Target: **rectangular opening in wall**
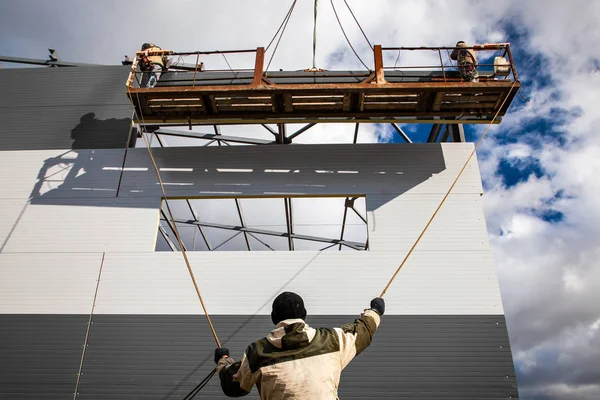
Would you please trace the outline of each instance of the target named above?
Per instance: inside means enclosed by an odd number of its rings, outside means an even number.
[[[164,199],[161,206],[160,220],[155,251],[180,251],[180,246],[174,231],[178,231],[183,245],[186,251],[300,251],[304,250],[333,251],[353,251],[368,250],[368,235],[365,196],[328,196],[326,197],[307,197],[207,198],[169,199],[168,202],[174,218],[174,227]]]

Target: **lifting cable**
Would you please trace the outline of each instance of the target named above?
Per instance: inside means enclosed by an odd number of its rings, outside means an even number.
[[[468,165],[473,156],[482,143],[483,140],[491,127],[500,113],[518,81],[515,80],[509,90],[504,100],[498,110],[478,141],[473,150],[467,159],[462,168],[448,190],[438,206],[422,231],[399,266],[379,296],[379,297],[383,297],[401,269],[404,265],[423,236],[436,216],[438,212],[448,197],[460,177]]]
[[[349,5],[346,0],[344,0],[344,2],[346,5],[351,14],[359,28],[365,39],[369,45],[372,51],[374,48],[370,41],[369,40],[362,27],[358,21]]]
[[[316,67],[316,51],[317,31],[317,18],[318,0],[315,0],[314,9],[314,19],[313,40],[313,60],[312,69],[314,70],[318,69]]]
[[[330,0],[331,5],[338,23],[345,38],[351,49],[355,55],[364,67],[369,71],[371,71],[371,69],[365,64],[356,51],[352,45],[343,27],[336,10],[333,0]]]
[[[265,49],[265,53],[267,51],[281,30],[281,34],[280,34],[270,59],[265,69],[265,73],[267,71],[274,57],[284,33],[288,23],[290,19],[296,4],[298,0],[294,0],[289,10],[277,31]]]
[[[178,231],[172,211],[171,211],[164,186],[158,166],[151,150],[150,145],[146,137],[145,124],[143,113],[138,92],[136,94],[137,100],[140,107],[140,117],[142,121],[141,129],[143,138],[149,155],[155,170],[166,207],[171,220],[172,228],[179,245],[181,253],[183,257],[196,292],[206,317],[214,339],[218,347],[221,348],[221,345],[202,297],[183,243]],[[128,88],[128,93],[131,100],[131,94],[129,86]],[[134,110],[137,116],[137,111],[134,106]]]

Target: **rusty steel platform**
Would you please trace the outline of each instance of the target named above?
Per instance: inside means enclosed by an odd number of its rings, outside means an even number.
[[[127,90],[138,116],[136,122],[150,124],[220,124],[338,122],[470,123],[489,123],[498,112],[495,123],[499,123],[520,87],[510,56],[511,79],[498,79],[492,71],[481,69],[479,82],[465,82],[455,69],[428,70],[384,71],[381,46],[375,46],[375,71],[263,71],[264,49],[256,49],[256,60],[254,70],[212,72],[208,71],[166,72],[154,88],[141,88],[135,86],[135,76],[129,77]]]

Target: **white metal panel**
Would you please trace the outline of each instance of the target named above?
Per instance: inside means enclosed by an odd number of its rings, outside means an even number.
[[[473,149],[470,143],[454,144],[386,145],[377,144],[353,146],[339,145],[245,146],[214,148],[158,148],[153,151],[169,196],[210,196],[292,194],[300,195],[345,194],[413,193],[417,194],[446,192]],[[160,189],[157,185],[157,179],[146,149],[131,149],[128,155],[119,196],[160,196]],[[454,193],[482,193],[477,160],[473,159],[454,189]]]
[[[188,254],[208,311],[213,314],[240,314],[244,315],[269,314],[272,299],[283,291],[295,291],[303,296],[309,313],[323,315],[357,314],[367,307],[371,299],[379,295],[401,262],[401,254],[368,252],[346,252],[332,253],[302,252],[220,253],[198,252]],[[503,313],[492,257],[489,251],[454,252],[451,257],[447,251],[421,251],[417,250],[401,271],[386,295],[387,314],[471,314],[499,314]],[[106,254],[102,275],[95,311],[100,314],[203,314],[181,254],[175,253],[156,253],[152,254]]]
[[[316,314],[355,314],[368,305],[369,300],[379,294],[428,220],[472,149],[471,144],[425,146],[279,146],[228,150],[187,148],[161,149],[158,156],[160,168],[166,168],[167,193],[172,196],[215,189],[247,194],[297,193],[302,194],[366,194],[371,252],[198,252],[189,254],[210,313],[218,314],[268,314],[272,298],[285,289],[297,291],[305,296],[310,312]],[[97,312],[105,314],[198,314],[202,313],[181,255],[177,253],[153,253],[159,214],[160,194],[155,176],[144,149],[129,152],[120,198],[102,197],[102,190],[91,198],[73,197],[73,193],[64,191],[65,196],[33,198],[4,248],[4,252],[25,253],[65,253],[106,252],[105,269],[99,292]],[[392,314],[503,314],[494,267],[491,260],[480,194],[481,188],[477,163],[473,161],[386,297]],[[98,153],[96,160],[103,171],[121,170],[108,156]],[[216,168],[237,169],[250,165],[251,172],[220,172]],[[91,185],[107,176],[103,173],[89,175]],[[269,173],[267,169],[289,168],[286,173]],[[191,184],[193,191],[174,183]]]
[[[28,206],[5,246],[4,252],[53,252],[76,253],[111,251],[115,252],[154,251],[159,216],[158,209],[161,199],[87,199],[83,199],[68,199],[70,204],[66,206],[64,199],[47,199]]]
[[[52,150],[30,151],[0,151],[0,186],[3,190],[0,194],[0,199],[52,198],[116,197],[125,150],[121,149],[106,149],[104,150]]]
[[[445,195],[440,193],[419,195],[405,194],[394,198],[372,212],[368,212],[369,241],[371,251],[391,251],[399,253],[406,253],[410,248],[429,220]],[[478,194],[451,194],[447,199],[419,243],[419,250],[429,250],[455,252],[460,251],[483,251],[490,250],[483,210],[482,197]],[[380,203],[380,196],[367,196],[367,202]],[[384,196],[382,202],[389,199]]]
[[[22,200],[18,200],[4,199],[0,208],[0,248],[1,250],[22,213],[24,212],[27,202]]]
[[[102,253],[90,254],[43,254],[27,253],[17,254],[1,253],[0,258],[0,314],[90,314],[102,258]]]

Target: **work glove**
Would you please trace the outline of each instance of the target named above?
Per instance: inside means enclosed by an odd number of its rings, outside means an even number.
[[[370,304],[371,309],[377,312],[380,316],[384,314],[385,310],[385,303],[383,299],[378,297],[372,300]]]
[[[218,363],[220,359],[226,356],[229,356],[229,350],[226,348],[220,347],[222,348],[217,348],[215,351],[214,359],[215,363]]]

